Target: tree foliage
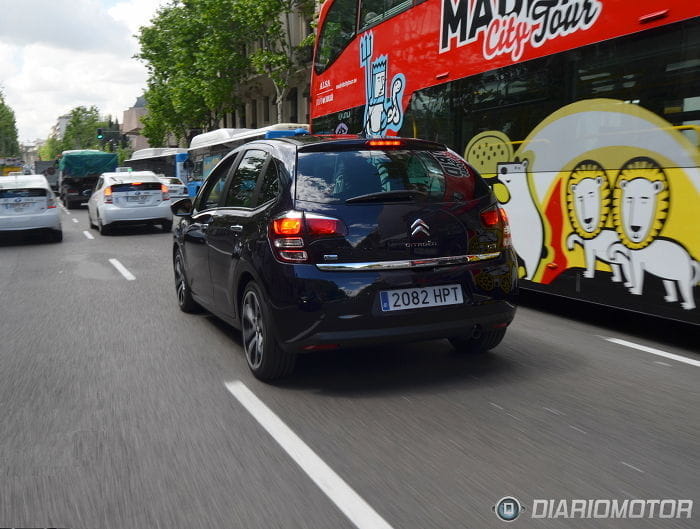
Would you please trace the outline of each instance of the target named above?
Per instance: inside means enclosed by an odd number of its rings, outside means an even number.
[[[98,108],[94,105],[88,108],[83,106],[79,106],[71,110],[65,132],[61,144],[62,150],[81,149],[100,149],[100,144],[96,136],[96,132],[97,128],[106,126],[105,122],[100,121],[99,112]]]
[[[20,154],[19,142],[14,111],[6,103],[2,92],[0,89],[0,157],[18,157]]]
[[[296,76],[301,73],[310,61],[311,51],[313,43],[313,33],[296,45],[291,39],[292,15],[301,14],[306,21],[311,20],[314,14],[315,4],[314,0],[237,0],[235,3],[241,17],[248,19],[260,44],[249,57],[255,72],[267,76],[274,84],[276,92],[277,122],[282,122],[282,105]]]
[[[49,137],[44,144],[40,147],[39,152],[40,159],[46,161],[51,160],[55,160],[58,155],[60,155],[63,150],[61,141],[54,137]]]
[[[42,160],[53,160],[65,150],[86,149],[108,150],[107,145],[107,140],[119,141],[121,137],[118,122],[112,121],[111,116],[101,118],[97,107],[93,105],[89,107],[79,106],[72,109],[68,114],[69,118],[62,138],[49,137],[39,150],[39,155]],[[96,133],[98,128],[102,128],[107,136],[103,141],[98,139]]]
[[[179,139],[184,138],[188,129],[213,127],[226,113],[233,111],[238,101],[233,89],[248,73],[248,65],[239,22],[234,19],[232,7],[236,0],[177,0],[159,10],[151,26],[141,28],[139,36],[141,51],[137,57],[145,62],[149,73],[148,87],[146,93],[148,115],[144,120],[144,134],[152,145],[162,145],[167,134],[171,133]]]
[[[240,101],[240,88],[256,73],[270,78],[276,87],[278,122],[281,118],[282,103],[296,74],[308,63],[313,37],[294,45],[289,36],[293,13],[302,13],[308,21],[314,16],[315,0],[172,0],[170,4],[160,9],[149,26],[140,28],[139,39],[142,51],[136,57],[145,62],[149,73],[146,95],[148,114],[143,118],[144,134],[152,145],[162,146],[169,133],[181,140],[189,129],[214,129],[224,114],[233,112]]]

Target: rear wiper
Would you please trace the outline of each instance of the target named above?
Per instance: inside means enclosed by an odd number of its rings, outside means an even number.
[[[384,191],[361,195],[348,199],[344,202],[347,204],[365,202],[382,201],[401,200],[417,198],[424,198],[428,196],[428,193],[416,190],[395,190],[391,191]]]

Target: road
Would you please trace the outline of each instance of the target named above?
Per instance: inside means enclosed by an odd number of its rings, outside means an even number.
[[[64,242],[55,245],[38,239],[0,241],[0,400],[4,416],[0,430],[0,526],[84,528],[441,528],[506,528],[493,512],[495,502],[510,495],[529,507],[536,498],[694,499],[693,519],[580,520],[532,519],[527,510],[512,527],[555,528],[696,528],[700,514],[700,358],[688,328],[655,323],[643,327],[546,310],[548,302],[521,307],[502,345],[480,359],[456,355],[445,340],[378,349],[312,354],[301,358],[294,376],[274,386],[256,381],[247,369],[238,332],[209,315],[186,315],[177,308],[172,277],[170,234],[136,226],[104,238],[88,227],[86,209],[63,212]],[[663,356],[616,342],[612,338],[679,356]],[[121,273],[111,262],[114,258],[123,266]]]

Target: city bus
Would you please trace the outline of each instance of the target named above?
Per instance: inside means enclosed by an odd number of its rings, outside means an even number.
[[[135,171],[142,171],[147,170],[170,178],[174,177],[179,179],[186,183],[189,180],[187,172],[184,167],[184,163],[188,158],[187,148],[146,148],[134,151],[130,159],[124,161],[124,165],[131,168]]]
[[[518,259],[521,287],[700,325],[700,221],[700,3],[683,0],[385,0],[325,0],[320,10],[310,88],[310,120],[313,133],[416,137],[442,142],[463,156],[488,180],[501,207],[508,215]]]
[[[255,129],[241,128],[223,128],[200,134],[192,138],[188,152],[193,165],[192,174],[193,180],[200,181],[205,180],[211,171],[226,154],[244,143],[265,137],[267,131],[286,131],[300,129],[308,129],[308,124],[282,123]]]

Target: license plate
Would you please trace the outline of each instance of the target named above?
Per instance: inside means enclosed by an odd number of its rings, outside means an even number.
[[[139,196],[129,196],[127,197],[127,201],[132,202],[145,202],[147,198],[147,196],[143,195]]]
[[[461,285],[457,284],[443,285],[421,288],[400,289],[396,290],[380,291],[380,298],[382,311],[391,311],[460,304],[463,303],[463,297]]]
[[[6,204],[6,209],[12,209],[16,211],[17,211],[28,208],[33,204],[28,202],[27,202],[24,202],[20,203]]]

